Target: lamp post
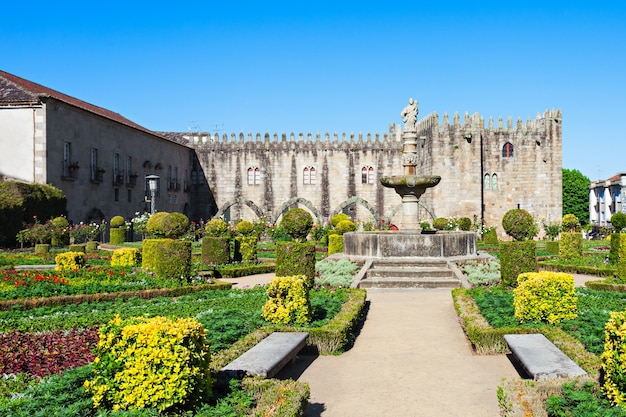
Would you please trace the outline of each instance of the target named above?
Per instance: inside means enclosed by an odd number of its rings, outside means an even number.
[[[148,186],[150,193],[150,198],[151,208],[150,212],[152,216],[156,211],[156,194],[158,183],[158,179],[159,181],[160,177],[156,175],[149,175],[145,177],[148,182]]]

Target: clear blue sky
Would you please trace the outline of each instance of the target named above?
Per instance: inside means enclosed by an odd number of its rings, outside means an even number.
[[[483,117],[535,119],[537,112],[559,107],[563,113],[563,167],[580,171],[593,180],[626,171],[626,1],[606,1],[358,1],[158,1],[58,2],[36,1],[3,3],[0,30],[0,69],[119,113],[150,129],[160,131],[216,131],[229,133],[386,132],[390,122],[401,123],[400,112],[410,96],[420,101],[420,118],[430,113],[479,112]]]

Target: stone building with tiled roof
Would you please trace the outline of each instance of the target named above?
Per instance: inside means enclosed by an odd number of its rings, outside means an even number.
[[[116,113],[5,72],[0,70],[0,176],[7,179],[52,184],[64,191],[68,201],[68,219],[74,222],[89,221],[121,215],[128,219],[137,211],[142,212],[146,209],[147,184],[144,178],[148,175],[160,176],[156,209],[160,211],[189,212],[190,198],[188,178],[194,152],[183,143],[147,129]]]

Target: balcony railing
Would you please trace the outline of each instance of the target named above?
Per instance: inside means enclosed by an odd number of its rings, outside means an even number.
[[[136,185],[138,176],[137,174],[130,174],[127,176],[127,180],[126,185],[129,187],[133,187]]]
[[[175,179],[171,179],[173,180],[168,180],[167,185],[167,189],[171,191],[176,191],[180,189],[180,181]]]
[[[124,183],[124,175],[122,174],[116,174],[118,175],[114,175],[113,184],[117,186],[123,185]]]
[[[103,178],[105,171],[104,169],[96,169],[92,171],[91,180],[91,182],[96,183],[101,183],[103,180]]]
[[[77,162],[62,161],[62,179],[67,180],[73,180],[77,178],[78,176],[78,171],[80,167],[79,166]]]

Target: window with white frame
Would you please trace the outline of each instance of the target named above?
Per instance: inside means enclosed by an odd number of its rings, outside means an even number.
[[[308,166],[303,169],[303,184],[306,185],[312,185],[316,184],[316,171],[315,167]]]
[[[247,171],[247,181],[248,185],[259,185],[261,182],[261,169],[258,167],[252,166],[254,167],[249,167]]]

